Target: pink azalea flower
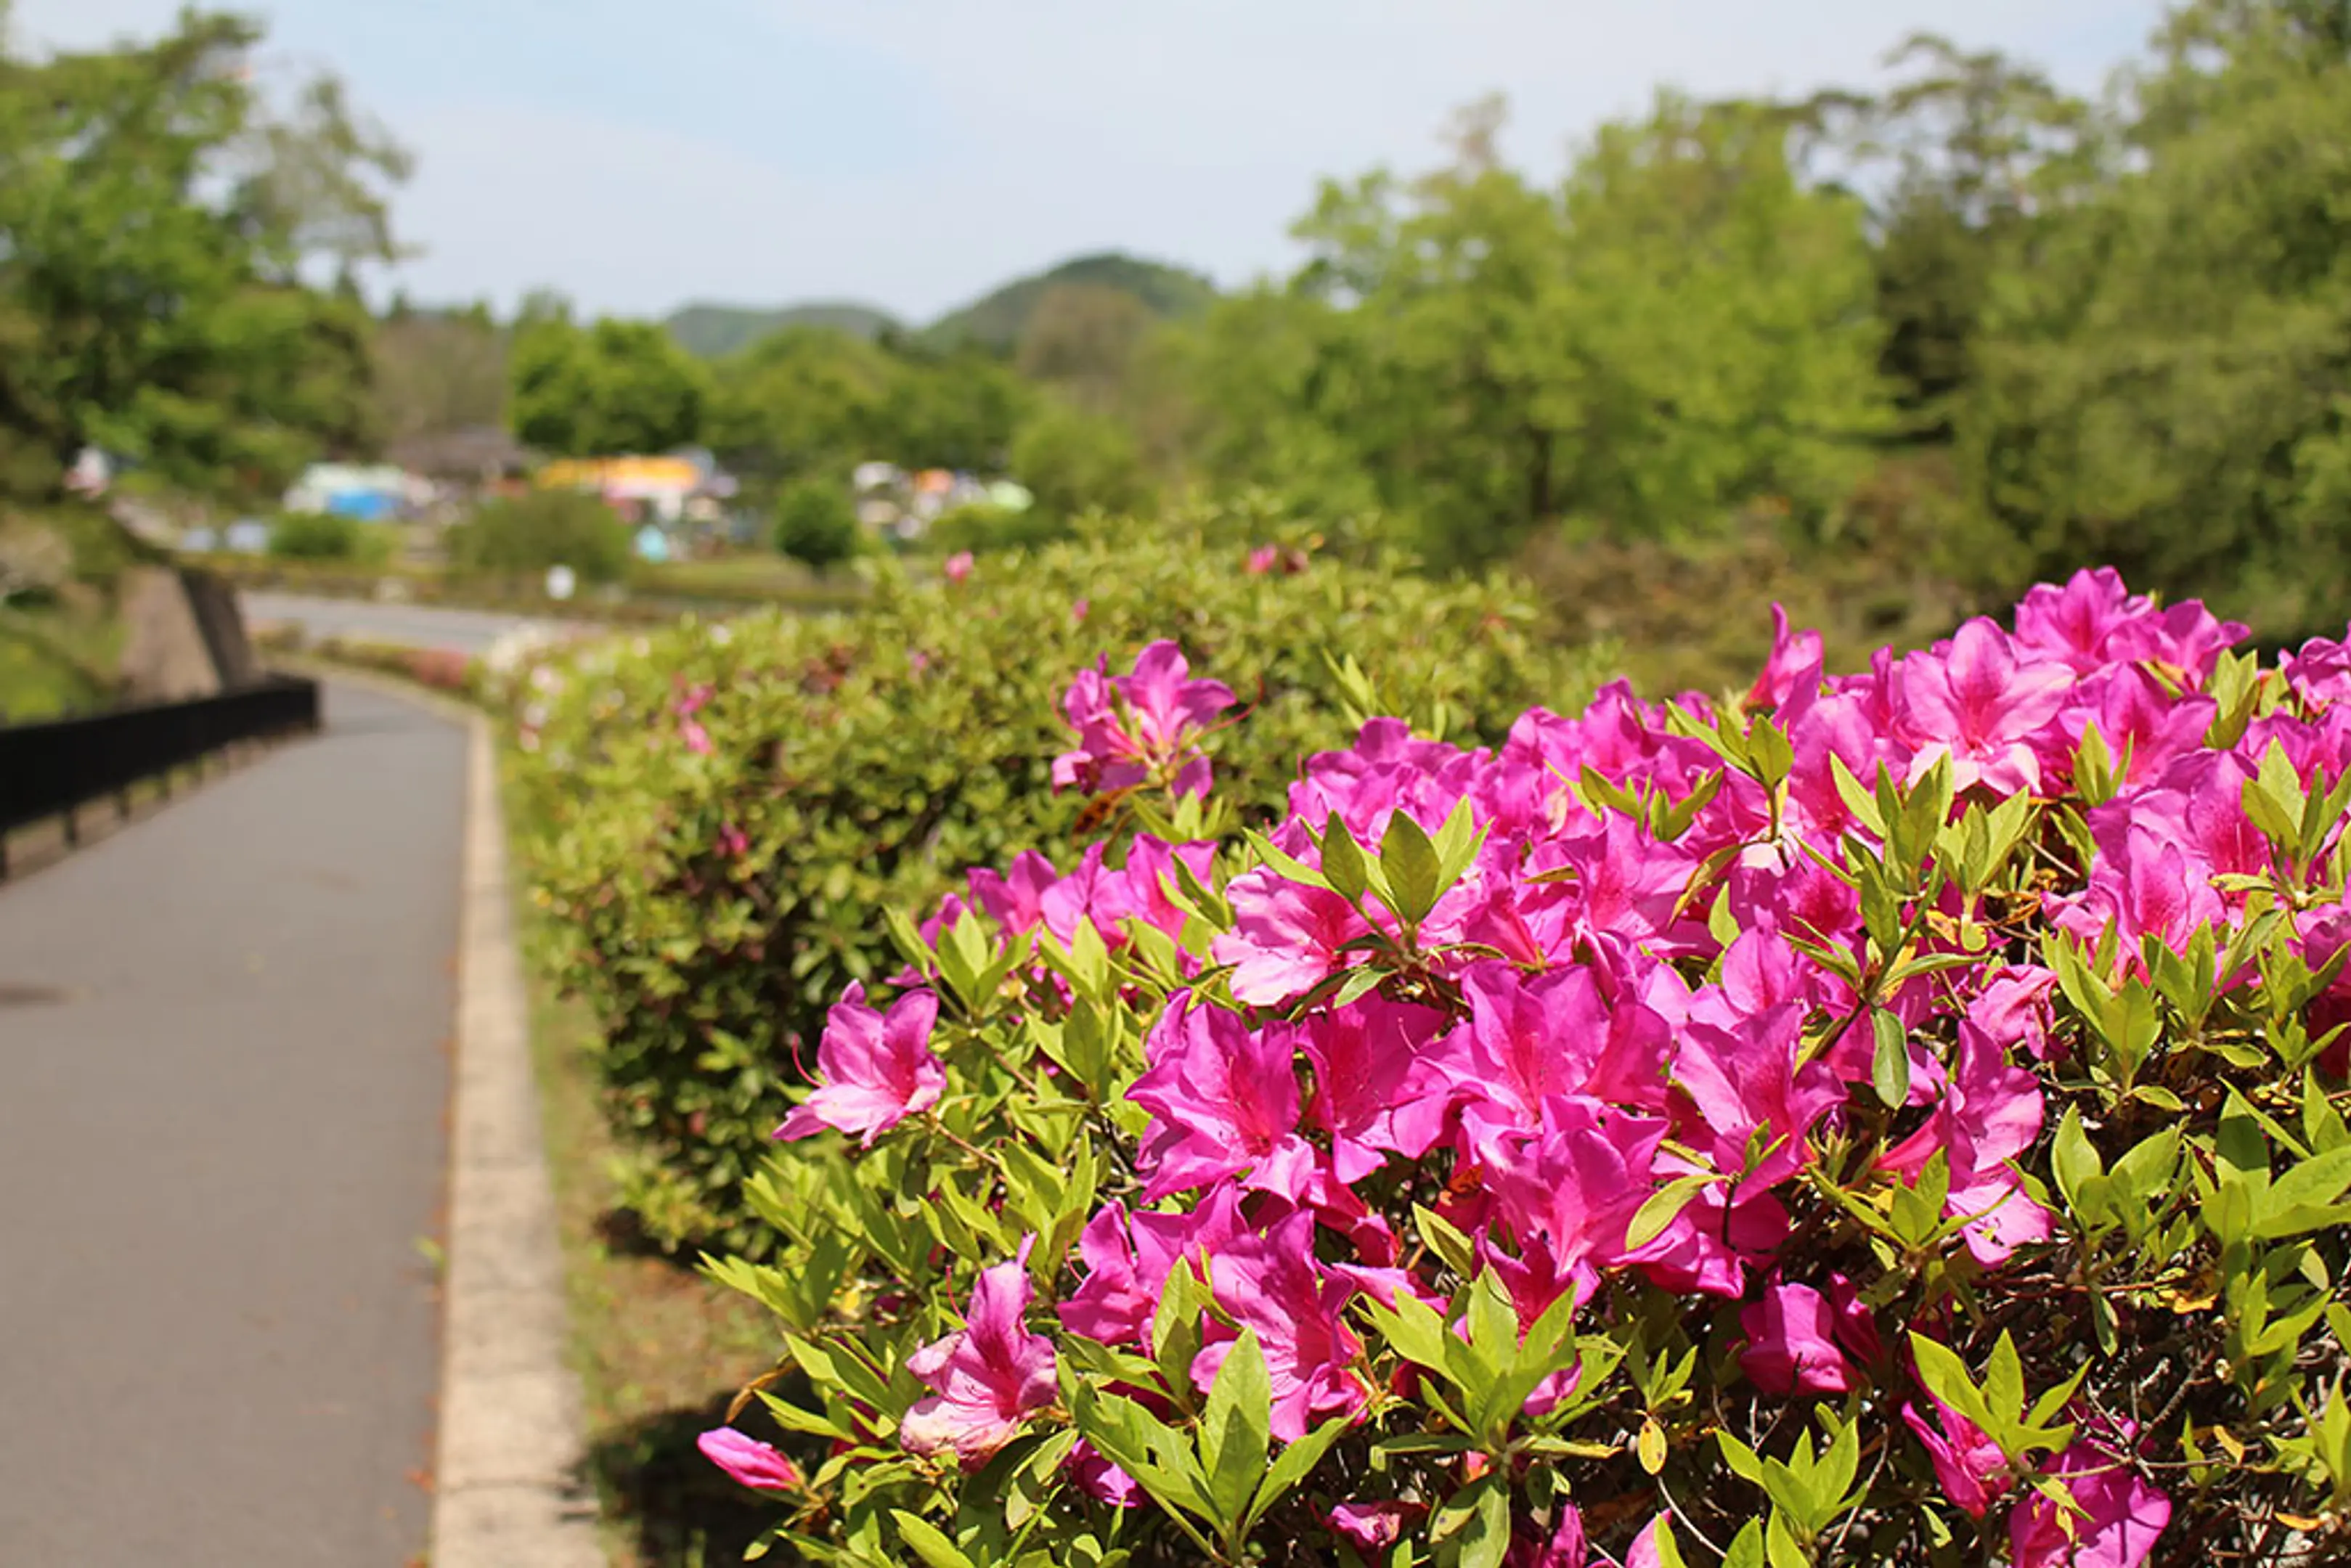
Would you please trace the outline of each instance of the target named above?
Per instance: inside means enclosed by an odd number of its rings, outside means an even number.
[[[773,1135],[786,1141],[808,1137],[828,1127],[856,1136],[869,1149],[882,1133],[936,1103],[945,1085],[945,1070],[927,1045],[937,1014],[937,998],[929,989],[913,990],[896,999],[886,1017],[864,1004],[862,985],[853,982],[830,1013],[817,1054],[820,1084],[807,1102],[793,1111]]]
[[[1147,1069],[1129,1091],[1128,1098],[1151,1112],[1155,1121],[1143,1137],[1138,1155],[1149,1200],[1249,1172],[1249,1185],[1299,1198],[1315,1163],[1314,1150],[1297,1134],[1301,1106],[1291,1032],[1286,1026],[1250,1030],[1235,1013],[1178,994],[1146,1040]]]
[[[1817,630],[1792,634],[1784,607],[1775,602],[1772,607],[1774,632],[1771,651],[1746,698],[1750,707],[1767,707],[1776,710],[1783,730],[1793,716],[1800,716],[1819,695],[1823,670],[1823,641]]]
[[[1904,1405],[1903,1417],[1927,1450],[1938,1479],[1949,1500],[1974,1518],[1982,1519],[1991,1506],[2009,1490],[2011,1481],[2008,1460],[1995,1443],[1970,1421],[1929,1395],[1925,1397],[1934,1415],[1931,1423],[1914,1402]]]
[[[1081,1439],[1072,1449],[1067,1464],[1080,1489],[1095,1500],[1121,1509],[1142,1508],[1147,1496],[1131,1475],[1095,1449],[1091,1443]]]
[[[1663,1568],[1663,1556],[1657,1543],[1662,1531],[1670,1538],[1670,1515],[1661,1512],[1654,1517],[1628,1546],[1624,1568]]]
[[[1095,1215],[1080,1237],[1077,1250],[1089,1273],[1077,1290],[1056,1309],[1065,1329],[1108,1344],[1140,1343],[1145,1340],[1168,1278],[1179,1260],[1189,1258],[1205,1279],[1207,1258],[1240,1232],[1237,1188],[1219,1186],[1190,1214],[1144,1211],[1130,1218],[1123,1205],[1113,1201]]]
[[[1206,794],[1211,779],[1207,760],[1193,750],[1194,741],[1235,700],[1229,688],[1217,681],[1189,678],[1189,665],[1176,643],[1162,639],[1143,649],[1128,676],[1108,677],[1105,662],[1079,671],[1063,700],[1063,713],[1079,736],[1077,747],[1055,758],[1051,774],[1056,789],[1077,786],[1090,792],[1124,789],[1157,777],[1177,793]]]
[[[1277,546],[1268,545],[1255,548],[1249,552],[1244,570],[1250,576],[1263,575],[1270,571],[1280,559],[1280,552]]]
[[[1226,890],[1234,917],[1234,928],[1213,938],[1210,953],[1217,963],[1235,967],[1228,983],[1235,1000],[1252,1006],[1279,1004],[1306,991],[1340,968],[1346,960],[1338,949],[1370,930],[1367,921],[1344,899],[1329,890],[1295,883],[1262,866],[1235,878]]]
[[[1814,1124],[1844,1099],[1844,1090],[1823,1061],[1797,1065],[1803,1012],[1801,1004],[1785,1004],[1725,1027],[1694,1018],[1683,1030],[1673,1074],[1698,1114],[1685,1134],[1694,1146],[1712,1150],[1717,1169],[1731,1175],[1744,1171],[1749,1141],[1760,1132],[1774,1145],[1746,1180],[1767,1186],[1798,1171],[1805,1156],[1805,1138]]]
[[[949,556],[943,564],[943,574],[948,582],[959,584],[967,580],[973,571],[975,561],[974,554],[967,549]]]
[[[741,1485],[761,1490],[785,1490],[800,1487],[803,1479],[791,1461],[768,1444],[752,1438],[730,1427],[723,1427],[701,1433],[696,1441],[700,1451]]]
[[[738,857],[747,852],[749,846],[747,837],[732,821],[722,823],[716,839],[716,844],[721,853],[732,857]]]
[[[1355,1290],[1352,1281],[1323,1268],[1313,1257],[1314,1218],[1301,1210],[1278,1222],[1269,1233],[1238,1235],[1211,1259],[1215,1301],[1242,1328],[1255,1331],[1266,1362],[1272,1394],[1271,1434],[1285,1443],[1299,1440],[1316,1418],[1335,1412],[1354,1413],[1368,1400],[1368,1391],[1350,1367],[1362,1355],[1362,1343],[1344,1322],[1344,1305]],[[1203,1391],[1209,1388],[1233,1343],[1230,1339],[1203,1348],[1190,1368],[1194,1382]]]
[[[1334,1505],[1324,1517],[1335,1532],[1361,1550],[1372,1552],[1395,1544],[1406,1526],[1414,1523],[1426,1512],[1426,1505],[1403,1500],[1385,1500],[1364,1503],[1343,1502]]]
[[[1520,1535],[1503,1558],[1505,1568],[1587,1568],[1590,1557],[1581,1511],[1572,1503],[1562,1503],[1558,1523],[1550,1537]]]
[[[1044,898],[1059,878],[1050,860],[1034,850],[1023,852],[1013,860],[1007,874],[989,868],[975,868],[967,875],[973,903],[997,922],[1008,935],[1031,931],[1043,921]]]
[[[899,1427],[902,1446],[920,1455],[952,1449],[966,1469],[977,1469],[1014,1437],[1029,1416],[1052,1404],[1058,1386],[1055,1351],[1047,1336],[1026,1332],[1023,1317],[1033,1295],[1026,1267],[1033,1239],[1024,1240],[1016,1260],[983,1270],[975,1285],[964,1329],[923,1347],[907,1359],[906,1369],[934,1392],[910,1407]]]
[[[2027,738],[2056,715],[2073,681],[2065,665],[2038,659],[2021,660],[2006,634],[1988,620],[1978,618],[1960,626],[1945,653],[1913,653],[1901,664],[1900,686],[1905,725],[1919,747],[1909,772],[1914,782],[1943,753],[1953,758],[1953,788],[1962,790],[1980,782],[2002,795],[2040,789],[2040,763]]]
[[[2351,696],[2351,647],[2341,642],[2314,637],[2282,666],[2288,685],[2308,707],[2322,709]]]
[[[2046,1467],[2044,1473],[2061,1477],[2083,1514],[2067,1520],[2057,1506],[2036,1490],[2028,1493],[2009,1518],[2013,1568],[2143,1568],[2172,1513],[2168,1498],[2129,1469],[2126,1461],[2098,1442],[2078,1439]]]
[[[2008,1066],[2001,1050],[1970,1022],[1959,1023],[1958,1057],[1935,1113],[1917,1132],[1883,1157],[1882,1167],[1914,1177],[1938,1149],[1947,1155],[1950,1184],[1944,1212],[1950,1217],[1971,1216],[1964,1233],[1970,1250],[1986,1265],[2004,1261],[2018,1246],[2046,1239],[2053,1221],[2047,1211],[2025,1195],[2009,1163],[2032,1145],[2043,1126],[2043,1104],[2038,1079],[2029,1071]]]
[[[1380,1167],[1387,1152],[1416,1159],[1426,1153],[1442,1134],[1449,1102],[1444,1072],[1422,1050],[1443,1028],[1445,1016],[1430,1009],[1366,998],[1338,1012],[1315,1014],[1301,1026],[1300,1043],[1313,1070],[1315,1092],[1311,1113],[1315,1124],[1331,1134],[1335,1175],[1342,1182],[1355,1183]]]
[[[1763,1393],[1782,1397],[1794,1394],[1843,1394],[1858,1386],[1861,1380],[1835,1342],[1837,1324],[1830,1302],[1813,1288],[1799,1283],[1780,1283],[1766,1287],[1762,1301],[1743,1310],[1740,1322],[1749,1343],[1740,1354],[1741,1368]]]
[[[2062,661],[2079,674],[2093,674],[2114,661],[2107,646],[2119,631],[2151,613],[2151,601],[2129,595],[2119,574],[2111,568],[2077,570],[2062,589],[2049,584],[2037,585],[2029,591],[2015,612],[2016,646],[2036,656]]]
[[[1520,1239],[1541,1239],[1562,1278],[1572,1281],[1580,1298],[1597,1284],[1598,1270],[1625,1262],[1630,1221],[1658,1184],[1652,1172],[1667,1127],[1662,1118],[1641,1116],[1579,1096],[1552,1096],[1544,1101],[1537,1131],[1500,1130],[1480,1140],[1476,1157],[1491,1171],[1489,1179],[1499,1213]]]
[[[712,754],[714,747],[707,731],[695,716],[712,699],[713,689],[706,685],[697,685],[688,689],[673,706],[673,712],[678,719],[681,742],[689,751],[705,756]]]

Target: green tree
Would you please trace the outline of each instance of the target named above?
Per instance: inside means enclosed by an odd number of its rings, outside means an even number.
[[[93,443],[136,460],[160,479],[193,491],[254,496],[273,490],[314,454],[361,448],[372,436],[366,392],[368,318],[351,281],[361,266],[393,256],[381,192],[406,173],[405,158],[379,134],[352,121],[339,86],[322,80],[303,96],[291,120],[271,120],[242,68],[259,31],[239,18],[189,11],[160,39],[34,60],[0,47],[0,485],[19,495],[53,496],[78,450]],[[306,265],[322,257],[332,261],[343,286],[323,293],[304,286]]]
[[[1890,52],[1886,63],[1906,78],[1876,98],[1830,92],[1807,105],[1807,116],[1851,183],[1873,193],[1878,309],[1886,333],[1881,366],[1917,440],[1941,444],[1952,438],[1951,402],[1972,381],[1975,338],[2002,258],[2041,214],[2096,178],[2097,122],[2087,103],[2056,89],[2041,70],[1994,51],[1970,53],[1938,35],[1918,33]]]
[[[1134,514],[1144,508],[1150,497],[1139,454],[1128,429],[1118,421],[1050,398],[1040,403],[1015,438],[1010,455],[1014,475],[1034,496],[1033,507],[1040,522],[1062,522],[1094,508],[1114,514]]]
[[[598,497],[565,490],[543,490],[486,503],[468,520],[449,530],[448,548],[452,564],[464,573],[510,578],[531,578],[559,565],[570,568],[582,580],[611,583],[624,577],[632,559],[632,535],[626,524]]]
[[[811,477],[793,482],[778,496],[773,540],[778,551],[820,573],[857,554],[860,526],[853,503],[843,483]]]
[[[387,442],[473,427],[495,426],[503,421],[507,393],[507,335],[483,305],[445,311],[393,310],[374,332],[371,348],[371,377],[375,424]]]
[[[770,334],[716,363],[707,443],[729,470],[756,484],[772,485],[807,475],[824,475],[838,480],[858,462],[872,458],[905,462],[888,427],[887,410],[903,367],[893,354],[871,342],[830,327],[793,327]]]
[[[1212,476],[1257,479],[1291,464],[1317,476],[1360,469],[1383,508],[1410,521],[1437,559],[1474,562],[1564,525],[1607,538],[1652,538],[1720,529],[1740,503],[1767,497],[1813,520],[1828,515],[1887,427],[1867,246],[1858,203],[1800,180],[1790,146],[1794,117],[1762,105],[1693,103],[1667,95],[1646,120],[1604,128],[1557,191],[1536,186],[1497,161],[1498,102],[1476,106],[1456,126],[1454,162],[1416,182],[1380,172],[1330,185],[1298,230],[1312,257],[1286,287],[1225,302],[1200,329],[1202,451]]]
[[[2204,594],[2279,634],[2340,623],[2351,572],[2342,520],[2351,509],[2351,5],[2301,0],[2202,0],[2173,13],[2113,135],[2119,147],[2095,190],[2023,232],[2009,256],[1986,313],[1980,383],[1959,413],[1959,451],[1971,500],[2014,538],[2027,571],[2047,575],[2089,561],[2117,564],[2138,587]]]
[[[583,329],[560,313],[528,318],[517,327],[510,356],[509,424],[521,442],[554,454],[575,456],[666,452],[700,439],[710,394],[709,371],[654,323],[603,319]]]

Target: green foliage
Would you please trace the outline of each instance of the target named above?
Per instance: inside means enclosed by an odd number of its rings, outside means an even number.
[[[1033,495],[1033,510],[1043,518],[1067,520],[1092,510],[1131,515],[1146,507],[1150,496],[1140,456],[1127,429],[1118,421],[1050,399],[1020,428],[1009,454],[1012,473]]]
[[[2332,622],[2351,583],[2340,523],[2351,500],[2351,276],[2341,264],[2351,235],[2351,63],[2336,6],[2210,0],[2178,11],[2137,94],[2135,115],[2111,127],[2103,176],[2017,236],[1985,319],[1980,376],[1959,413],[1959,448],[1973,498],[2017,538],[2033,570],[2090,559],[2119,565],[2136,582],[2168,592],[2203,584],[2213,601],[2283,635]]]
[[[1009,368],[982,357],[915,357],[837,330],[799,326],[775,333],[716,364],[708,444],[728,468],[756,484],[778,484],[810,475],[836,479],[864,460],[883,460],[909,468],[944,467],[988,472],[998,470],[1033,393]]]
[[[1244,575],[1241,551],[1172,537],[1117,545],[1092,538],[985,560],[967,584],[918,586],[885,574],[872,603],[852,619],[778,616],[683,626],[632,651],[611,643],[519,679],[513,703],[527,713],[518,840],[540,903],[564,936],[560,978],[592,1003],[607,1037],[601,1062],[615,1126],[637,1152],[631,1197],[657,1236],[753,1240],[738,1190],[784,1111],[794,1047],[812,1049],[826,1010],[851,980],[878,981],[899,967],[882,912],[926,905],[967,869],[1040,846],[1065,868],[1104,830],[1050,783],[1050,760],[1070,743],[1055,707],[1073,671],[1105,653],[1121,664],[1154,637],[1179,639],[1199,671],[1228,682],[1251,713],[1214,743],[1219,789],[1258,821],[1282,800],[1299,756],[1349,741],[1364,692],[1323,656],[1351,650],[1392,710],[1491,741],[1529,702],[1572,708],[1591,690],[1591,662],[1537,643],[1531,606],[1502,582],[1445,584],[1318,559],[1299,576]],[[708,756],[687,745],[689,720],[709,737]]]
[[[520,497],[492,499],[447,533],[451,567],[459,573],[492,576],[534,576],[558,565],[568,566],[587,582],[620,581],[630,570],[632,557],[631,530],[599,497],[559,489],[534,491]]]
[[[1603,538],[1642,538],[1709,529],[1736,503],[1778,496],[1805,516],[1826,515],[1890,421],[1874,371],[1879,334],[1868,310],[1872,279],[1858,204],[1800,183],[1789,154],[1787,116],[1753,105],[1690,103],[1668,96],[1644,122],[1604,127],[1559,190],[1543,191],[1494,162],[1495,110],[1470,117],[1454,166],[1407,185],[1383,172],[1326,188],[1300,231],[1314,256],[1287,287],[1221,304],[1201,330],[1203,453],[1217,477],[1280,482],[1283,473],[1369,476],[1382,507],[1413,523],[1435,559],[1476,561],[1508,552],[1527,536],[1567,523]]]
[[[654,324],[606,319],[582,329],[561,313],[527,321],[517,328],[511,353],[509,423],[525,444],[561,455],[585,456],[668,452],[701,438],[710,391],[708,371]]]
[[[271,120],[242,62],[260,35],[244,19],[190,11],[159,39],[35,61],[0,54],[0,490],[36,497],[53,494],[78,450],[91,444],[141,463],[151,478],[195,492],[248,497],[274,492],[317,453],[361,446],[370,437],[365,391],[368,315],[349,281],[359,265],[392,256],[380,187],[407,172],[400,151],[356,125],[331,79],[307,88],[289,120]],[[301,282],[306,263],[333,264],[345,283],[325,294]]]
[[[380,563],[391,557],[396,538],[390,527],[326,513],[291,513],[277,520],[269,530],[268,551],[272,556],[287,559]]]
[[[791,485],[778,497],[773,538],[777,550],[820,573],[857,555],[860,542],[860,525],[852,499],[842,482],[812,476]]]
[[[1036,507],[1016,511],[983,503],[960,507],[944,514],[933,523],[924,538],[931,552],[948,556],[964,551],[983,554],[1011,549],[1033,549],[1070,536],[1068,520]]]

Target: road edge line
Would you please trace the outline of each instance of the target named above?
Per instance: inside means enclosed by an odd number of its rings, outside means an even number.
[[[447,1240],[442,1310],[442,1359],[430,1553],[431,1568],[606,1568],[594,1498],[583,1490],[584,1433],[579,1383],[568,1364],[564,1275],[540,1124],[525,985],[510,903],[495,743],[487,718],[469,712],[448,1191]]]

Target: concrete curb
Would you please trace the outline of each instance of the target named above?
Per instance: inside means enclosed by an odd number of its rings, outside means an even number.
[[[581,1493],[580,1469],[584,1451],[578,1385],[565,1360],[564,1274],[540,1129],[523,975],[513,928],[493,737],[486,718],[467,713],[470,737],[457,987],[458,999],[439,1423],[430,1561],[434,1568],[606,1568],[593,1498]]]

